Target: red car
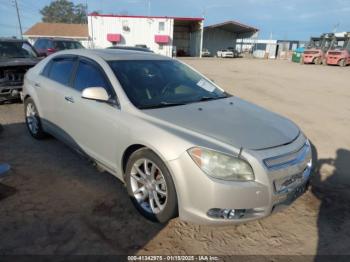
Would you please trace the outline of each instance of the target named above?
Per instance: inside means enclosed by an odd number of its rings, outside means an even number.
[[[41,38],[37,39],[34,45],[34,47],[40,56],[47,56],[58,51],[69,49],[82,49],[84,48],[80,42],[72,40],[66,39],[45,38]]]

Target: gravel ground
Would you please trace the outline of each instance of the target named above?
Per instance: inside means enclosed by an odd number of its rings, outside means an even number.
[[[133,208],[123,185],[111,175],[98,172],[89,162],[53,138],[37,142],[29,136],[23,123],[23,104],[0,105],[0,124],[4,125],[0,136],[0,162],[6,162],[12,165],[11,176],[0,185],[0,254],[211,254],[215,255],[234,254],[304,254],[308,255],[323,254],[350,254],[350,85],[350,67],[344,68],[294,64],[286,61],[275,61],[240,59],[184,59],[231,93],[288,117],[297,123],[310,138],[315,146],[318,159],[311,189],[287,209],[262,220],[234,226],[216,227],[198,226],[175,219],[165,226],[154,224],[143,219]]]

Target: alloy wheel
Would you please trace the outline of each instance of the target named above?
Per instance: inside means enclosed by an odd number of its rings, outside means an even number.
[[[34,104],[30,103],[27,104],[26,112],[27,124],[29,129],[32,134],[37,134],[39,129],[39,125],[38,116]]]
[[[168,194],[166,182],[165,178],[161,170],[155,163],[148,159],[143,158],[136,161],[133,165],[131,170],[130,179],[130,183],[133,196],[136,200],[142,209],[149,213],[153,214],[157,214],[164,210],[166,206],[168,198]]]

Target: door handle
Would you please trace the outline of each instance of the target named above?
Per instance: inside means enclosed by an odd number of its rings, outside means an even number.
[[[67,96],[65,96],[65,100],[69,102],[70,103],[74,103],[74,101],[73,97]]]

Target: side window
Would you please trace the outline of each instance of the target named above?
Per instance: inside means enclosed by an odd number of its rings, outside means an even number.
[[[48,78],[49,78],[60,83],[64,85],[68,85],[70,80],[71,75],[74,64],[74,59],[72,58],[58,58],[53,60],[48,74]]]
[[[52,61],[49,61],[45,66],[41,74],[44,76],[48,77],[50,68],[52,63]]]
[[[41,49],[43,44],[42,45],[42,40],[38,39],[35,43],[34,46],[35,48],[40,49]]]
[[[76,72],[76,75],[74,83],[74,89],[81,91],[86,88],[89,87],[102,87],[109,91],[109,87],[108,83],[99,68],[98,68],[92,64],[84,61],[80,61]]]

